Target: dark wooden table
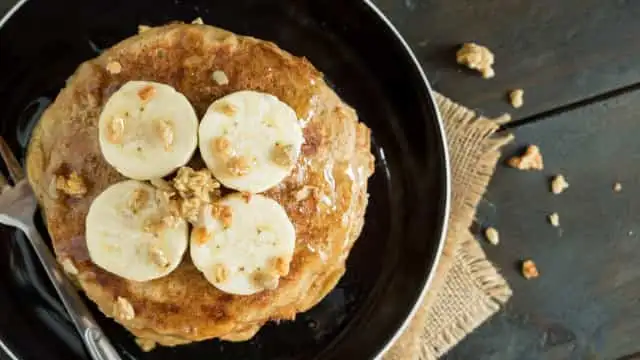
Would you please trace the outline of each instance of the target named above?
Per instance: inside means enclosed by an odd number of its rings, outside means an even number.
[[[501,270],[514,290],[514,296],[504,310],[474,332],[447,355],[446,359],[640,359],[640,145],[640,1],[628,0],[483,0],[377,0],[412,45],[435,89],[489,117],[510,111],[515,121],[506,129],[516,134],[516,143],[504,150],[505,158],[528,144],[537,144],[545,157],[544,172],[522,172],[500,165],[478,212],[477,221],[481,226],[494,225],[501,233],[501,244],[494,248],[479,237],[489,257]],[[487,80],[456,65],[455,52],[459,43],[476,41],[489,47],[496,55],[496,78]],[[517,265],[522,258],[533,258],[542,274],[538,279],[527,281],[521,276]],[[549,178],[559,172],[566,177],[571,186],[565,193],[555,196],[549,192]],[[525,89],[525,105],[519,110],[512,109],[506,100],[507,91],[514,88]],[[546,216],[555,211],[560,215],[561,228],[549,226]],[[617,180],[624,186],[619,194],[611,190]]]
[[[545,157],[545,171],[537,173],[526,173],[500,166],[479,209],[478,224],[496,226],[501,234],[501,244],[495,248],[481,240],[489,258],[499,267],[514,289],[514,296],[505,309],[469,336],[447,355],[446,359],[640,359],[640,200],[640,136],[640,0],[376,0],[377,4],[388,14],[415,50],[434,87],[451,98],[489,116],[512,112],[514,120],[506,131],[514,132],[518,140],[504,151],[509,156],[528,143],[539,145]],[[496,78],[487,81],[455,64],[455,53],[459,43],[475,41],[486,45],[496,53]],[[517,265],[522,258],[534,258],[541,273],[540,279],[527,281],[520,275]],[[548,191],[549,177],[558,173],[565,174],[571,186],[563,195],[555,196]],[[507,89],[524,88],[525,106],[515,112],[506,101]],[[546,216],[553,212],[560,213],[561,228],[555,229],[547,223]],[[623,191],[615,194],[611,188],[616,181],[622,182]],[[13,1],[1,1],[0,13],[4,13]]]

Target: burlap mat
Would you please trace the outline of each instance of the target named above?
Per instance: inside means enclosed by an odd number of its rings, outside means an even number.
[[[450,220],[444,252],[437,269],[433,282],[413,320],[400,338],[384,357],[385,360],[402,360],[415,359],[426,360],[437,359],[460,341],[470,332],[495,313],[511,297],[511,290],[504,279],[487,259],[477,240],[473,236],[469,229],[474,218],[476,207],[486,189],[500,155],[500,147],[512,140],[511,135],[496,135],[500,122],[477,115],[472,111],[436,93],[436,100],[444,122],[451,161],[452,175],[452,198]]]

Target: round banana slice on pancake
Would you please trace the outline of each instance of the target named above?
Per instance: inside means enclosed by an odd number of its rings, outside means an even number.
[[[198,120],[195,111],[185,96],[168,85],[145,81],[129,81],[109,98],[101,113],[99,120],[99,140],[101,151],[106,160],[124,176],[135,179],[144,180],[166,176],[177,168],[187,163],[193,155],[197,145]]]
[[[280,278],[288,273],[295,245],[295,230],[284,209],[275,201],[261,195],[248,195],[232,194],[205,209],[201,215],[200,226],[193,229],[191,236],[191,258],[194,264],[214,286],[224,292],[240,295],[249,295],[268,289],[276,289]]]
[[[296,113],[292,108],[272,95],[253,91],[239,91],[215,101],[208,109],[200,124],[199,133],[200,152],[205,163],[219,181],[227,187],[244,192],[258,193],[266,190],[278,184],[290,173],[297,161],[304,138]]]
[[[93,263],[107,271],[129,280],[142,282],[162,277],[174,270],[180,263],[188,244],[188,226],[184,220],[171,215],[168,198],[148,184],[133,180],[128,180],[112,185],[95,198],[90,207],[86,220],[86,241],[90,257]]]

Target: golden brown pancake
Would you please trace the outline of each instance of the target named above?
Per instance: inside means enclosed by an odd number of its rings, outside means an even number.
[[[308,310],[332,290],[345,271],[345,259],[362,229],[367,201],[367,181],[373,171],[369,129],[358,121],[355,111],[347,105],[326,85],[321,74],[306,59],[293,56],[272,43],[234,34],[211,26],[176,24],[155,28],[121,42],[94,59],[82,64],[43,116],[33,135],[29,148],[27,163],[29,179],[43,208],[56,255],[61,262],[69,258],[78,270],[77,280],[88,296],[107,316],[114,317],[113,306],[119,296],[133,304],[136,316],[131,320],[116,319],[136,336],[166,345],[173,345],[212,338],[239,341],[251,338],[265,322],[294,319],[297,313]],[[273,94],[292,107],[303,122],[305,141],[300,158],[293,172],[280,184],[265,193],[285,208],[296,229],[296,245],[290,273],[281,280],[278,288],[247,296],[226,294],[212,286],[194,266],[187,254],[177,269],[166,277],[147,282],[129,281],[101,269],[91,262],[85,244],[85,219],[92,200],[110,185],[124,178],[104,160],[99,148],[97,124],[102,108],[112,93],[129,80],[144,80],[165,83],[174,87],[188,98],[201,118],[212,101],[238,90],[254,90]],[[55,191],[54,178],[76,171],[88,184],[88,193],[80,198],[69,197]],[[229,79],[229,84],[220,85],[211,79],[214,70],[223,70]],[[115,61],[121,65],[121,72],[113,74],[106,70],[108,64]]]

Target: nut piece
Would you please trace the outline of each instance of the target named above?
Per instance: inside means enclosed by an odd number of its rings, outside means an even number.
[[[135,319],[135,312],[133,307],[131,303],[126,299],[122,297],[117,297],[116,301],[114,304],[113,311],[114,317],[118,319],[127,321]]]
[[[228,277],[228,270],[224,265],[220,264],[216,264],[213,269],[214,273],[214,281],[217,283],[221,283],[226,281]]]
[[[212,205],[212,216],[216,219],[220,220],[225,228],[227,228],[231,225],[232,221],[233,215],[231,207],[221,204],[217,203]]]
[[[211,202],[213,198],[219,196],[219,192],[220,184],[214,180],[209,170],[205,169],[196,171],[188,167],[181,167],[173,181],[173,185],[182,199],[196,198],[206,202]]]
[[[559,174],[554,177],[551,183],[551,190],[553,194],[559,194],[561,193],[569,187],[569,184],[564,177],[564,176]]]
[[[141,100],[146,101],[150,100],[155,94],[156,90],[152,85],[147,85],[138,91],[138,96]]]
[[[138,34],[139,34],[143,33],[151,29],[153,27],[146,25],[138,25]]]
[[[222,157],[226,158],[226,157],[230,156],[231,149],[231,145],[229,140],[227,137],[222,136],[218,137],[217,137],[212,140],[212,148],[214,152],[214,153],[222,155]]]
[[[523,99],[524,91],[521,89],[515,89],[517,90],[513,90],[509,93],[509,97],[511,105],[515,108],[519,108],[523,106]]]
[[[157,345],[155,341],[147,339],[140,338],[136,338],[135,340],[136,344],[140,347],[143,352],[148,352],[153,350],[156,346]]]
[[[614,192],[621,192],[622,190],[622,186],[620,182],[616,182],[613,187]]]
[[[221,70],[215,70],[212,74],[212,79],[219,85],[225,85],[229,84],[229,80],[225,72]]]
[[[252,275],[252,280],[257,286],[265,288],[265,289],[272,290],[277,288],[279,283],[279,279],[276,275],[261,271],[256,270]]]
[[[122,70],[122,66],[119,62],[115,61],[110,61],[106,66],[106,70],[111,74],[119,74]]]
[[[536,145],[529,145],[526,150],[522,156],[515,156],[511,158],[507,161],[507,164],[512,167],[522,170],[542,170],[544,166],[543,163],[543,159],[539,149]]]
[[[125,122],[123,118],[117,117],[112,119],[107,123],[106,128],[106,137],[109,142],[113,144],[121,144],[124,138]]]
[[[284,145],[278,142],[276,142],[272,149],[271,154],[271,160],[277,165],[284,167],[289,167],[294,163],[295,153],[293,145]]]
[[[205,227],[195,227],[193,231],[193,238],[195,242],[199,245],[203,245],[207,243],[210,239],[210,234]]]
[[[558,214],[554,212],[548,216],[548,219],[551,225],[555,227],[559,227],[560,223],[559,222],[559,216]]]
[[[234,115],[237,111],[237,108],[232,104],[225,101],[220,103],[216,106],[215,111],[219,112],[225,115],[230,117]]]
[[[84,181],[76,171],[72,171],[67,178],[60,176],[56,176],[56,189],[61,191],[69,196],[78,198],[83,196],[88,192],[87,187]]]
[[[499,243],[499,235],[498,231],[494,228],[493,227],[489,227],[485,229],[485,236],[488,242],[493,245],[498,245]]]
[[[228,160],[226,164],[229,173],[234,176],[243,176],[248,174],[250,169],[250,165],[247,158],[243,156],[234,156]]]
[[[165,254],[162,250],[157,247],[152,245],[149,250],[149,252],[150,260],[156,265],[162,268],[167,268],[170,264],[170,263]]]
[[[73,275],[78,275],[79,273],[78,269],[75,266],[73,262],[70,258],[65,258],[61,263],[62,266],[64,271],[68,274]]]
[[[156,134],[162,141],[165,151],[170,151],[174,141],[174,132],[172,124],[169,120],[161,120],[156,122]]]
[[[494,54],[486,47],[473,43],[466,43],[456,52],[456,57],[457,63],[464,65],[471,69],[477,70],[482,73],[483,78],[487,79],[495,76],[495,73],[492,67],[494,60]]]
[[[538,269],[533,261],[529,259],[522,262],[522,269],[521,267],[522,274],[526,279],[530,279],[537,278],[539,275]]]
[[[140,189],[136,189],[129,200],[128,205],[129,209],[135,214],[143,208],[145,207],[150,197],[149,193],[146,190],[138,188]]]

